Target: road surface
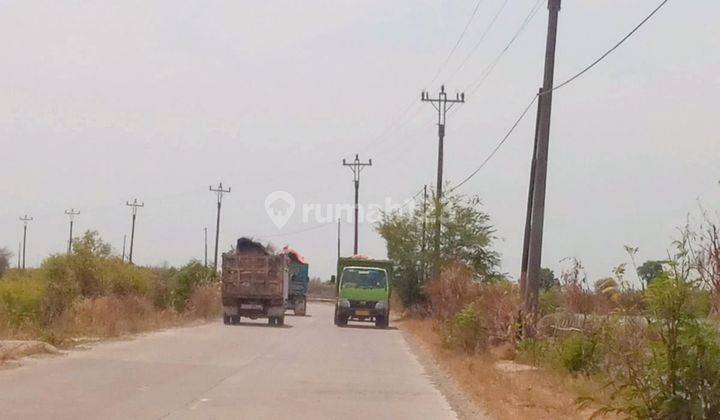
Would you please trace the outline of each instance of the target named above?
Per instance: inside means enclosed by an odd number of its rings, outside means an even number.
[[[366,323],[339,329],[332,324],[332,305],[315,303],[309,305],[307,317],[286,316],[286,326],[282,328],[267,327],[266,320],[249,321],[237,326],[225,326],[220,321],[195,327],[177,328],[141,336],[131,340],[100,343],[89,350],[72,351],[66,356],[24,360],[21,367],[0,371],[0,417],[7,419],[83,419],[87,418],[110,419],[239,419],[453,419],[455,415],[443,395],[436,389],[398,330],[376,330]]]

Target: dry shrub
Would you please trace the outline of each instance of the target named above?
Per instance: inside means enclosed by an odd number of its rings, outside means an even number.
[[[135,296],[104,296],[104,297],[80,299],[75,301],[69,310],[65,312],[57,324],[53,326],[53,333],[62,335],[110,337],[117,336],[127,333],[136,333],[160,327],[176,324],[180,319],[178,313],[172,310],[157,311],[149,299]]]
[[[474,301],[479,294],[480,290],[480,283],[474,280],[475,273],[472,269],[465,265],[460,263],[453,263],[443,269],[439,277],[431,280],[425,286],[425,293],[428,299],[431,315],[441,320],[447,320],[464,309],[469,304]]]
[[[512,334],[515,318],[520,302],[517,286],[507,281],[500,281],[493,283],[482,283],[477,280],[474,271],[461,264],[453,264],[444,270],[439,278],[431,281],[424,287],[430,306],[429,310],[432,315],[444,323],[441,332],[445,337],[447,344],[469,351],[483,350],[489,345],[496,345],[512,340]]]
[[[220,283],[213,283],[196,287],[193,292],[189,300],[189,314],[192,316],[208,320],[216,318],[221,314],[222,310],[220,287]]]

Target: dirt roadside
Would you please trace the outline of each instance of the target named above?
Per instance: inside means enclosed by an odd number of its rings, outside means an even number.
[[[475,356],[461,354],[447,350],[442,347],[439,335],[434,329],[432,320],[405,319],[396,321],[395,325],[402,330],[408,342],[420,356],[420,360],[440,386],[441,390],[461,418],[484,419],[484,418],[509,419],[527,418],[548,420],[561,419],[587,419],[594,413],[593,409],[579,410],[575,402],[578,396],[588,391],[591,387],[580,378],[569,383],[567,379],[553,373],[527,367],[507,361],[502,361],[493,355]],[[612,418],[599,416],[599,419]]]

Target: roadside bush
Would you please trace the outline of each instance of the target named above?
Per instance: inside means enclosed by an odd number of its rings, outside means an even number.
[[[540,290],[539,295],[539,303],[540,317],[555,313],[561,308],[563,300],[562,291],[560,286],[554,286],[550,288],[545,290]]]
[[[488,337],[487,330],[483,323],[475,304],[469,304],[461,311],[449,319],[445,324],[443,330],[443,343],[447,348],[458,349],[470,353],[474,353],[486,350],[488,343]]]
[[[188,308],[195,316],[206,319],[212,319],[218,316],[222,313],[222,309],[220,287],[220,283],[213,283],[200,286],[194,289],[189,301]]]
[[[614,396],[619,404],[605,406],[600,412],[615,412],[637,418],[720,418],[720,333],[703,319],[698,319],[697,288],[683,279],[665,276],[654,280],[645,293],[648,308],[647,319],[648,324],[643,345],[625,354],[615,354],[616,368],[608,370],[611,375],[611,384],[615,390]]]
[[[41,304],[46,291],[46,284],[36,273],[32,272],[24,276],[19,273],[6,276],[0,283],[0,320],[4,322],[6,328],[19,328],[37,324],[41,318]]]
[[[517,343],[516,356],[516,360],[520,362],[536,366],[551,365],[550,361],[551,357],[554,353],[550,340],[526,339]]]
[[[581,334],[573,334],[569,336],[561,339],[558,341],[558,348],[559,358],[564,368],[569,372],[573,374],[581,373],[586,374],[590,374],[596,371],[599,367],[600,355],[599,346],[597,340],[592,336]]]
[[[466,265],[458,263],[454,263],[443,269],[439,277],[428,282],[425,286],[425,293],[428,299],[432,315],[441,320],[447,320],[465,308],[479,296],[480,288],[480,283],[474,280],[474,271]]]
[[[185,309],[194,290],[199,287],[209,284],[215,280],[216,276],[212,269],[206,267],[198,261],[193,260],[178,270],[173,279],[173,283],[177,286],[171,292],[172,300],[174,308],[181,312]]]

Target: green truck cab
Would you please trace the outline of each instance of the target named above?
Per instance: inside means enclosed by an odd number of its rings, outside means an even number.
[[[391,261],[385,260],[375,260],[363,258],[350,257],[348,258],[340,258],[338,262],[336,282],[337,286],[337,300],[335,308],[335,324],[339,326],[346,326],[349,320],[362,321],[374,321],[377,327],[385,328],[389,326],[390,303],[392,271],[393,266]]]

